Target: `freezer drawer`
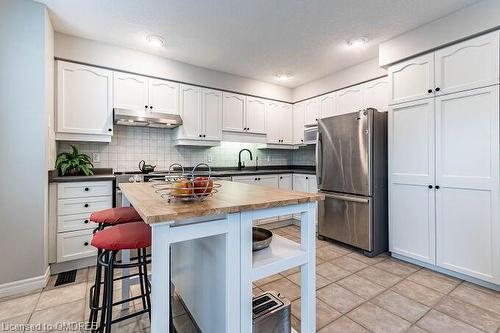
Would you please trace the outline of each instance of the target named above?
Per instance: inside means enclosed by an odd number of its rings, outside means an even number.
[[[322,236],[342,242],[368,251],[372,251],[372,225],[371,221],[372,201],[370,197],[356,196],[337,193],[320,192],[325,194],[325,200],[319,206],[319,227],[318,234]]]

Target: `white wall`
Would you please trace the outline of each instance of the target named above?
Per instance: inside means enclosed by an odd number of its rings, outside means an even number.
[[[196,66],[141,52],[104,43],[68,35],[56,33],[55,38],[55,57],[122,70],[135,73],[168,79],[220,89],[232,91],[290,102],[292,93],[290,88],[230,74]]]
[[[475,4],[455,12],[449,15],[405,33],[393,39],[380,44],[379,51],[379,66],[385,66],[443,46],[480,33],[500,27],[500,0],[484,0]]]
[[[386,70],[378,66],[378,58],[372,59],[356,65],[331,74],[322,78],[310,82],[293,89],[292,94],[292,99],[295,102],[349,86],[373,79],[383,76],[387,74]]]
[[[47,268],[45,241],[46,230],[47,158],[46,148],[47,123],[46,112],[52,103],[46,99],[54,96],[46,96],[53,88],[45,86],[51,84],[50,79],[46,79],[46,71],[50,71],[50,61],[46,61],[51,54],[50,50],[46,50],[46,32],[50,40],[50,28],[46,23],[45,7],[38,3],[26,0],[1,0],[0,5],[0,38],[1,42],[0,53],[0,149],[3,158],[0,167],[2,178],[0,189],[0,253],[3,253],[0,274],[0,293],[5,296],[5,283],[44,276]]]

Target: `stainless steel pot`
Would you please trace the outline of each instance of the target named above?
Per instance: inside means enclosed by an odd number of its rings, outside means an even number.
[[[253,227],[252,229],[253,247],[253,251],[256,251],[261,250],[268,247],[272,241],[273,233],[269,230],[263,228],[257,227]]]

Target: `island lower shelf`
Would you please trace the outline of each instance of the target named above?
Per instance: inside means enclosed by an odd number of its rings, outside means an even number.
[[[307,262],[307,253],[301,249],[301,245],[284,237],[274,234],[269,247],[262,250],[253,252],[252,261],[253,261],[252,270],[252,279],[255,281],[284,271],[304,264]]]

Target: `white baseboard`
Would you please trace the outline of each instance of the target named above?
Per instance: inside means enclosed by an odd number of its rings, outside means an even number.
[[[45,274],[35,277],[17,281],[6,283],[0,285],[0,298],[6,297],[18,294],[23,294],[27,293],[44,288],[47,284],[50,276],[50,267],[47,267]]]

